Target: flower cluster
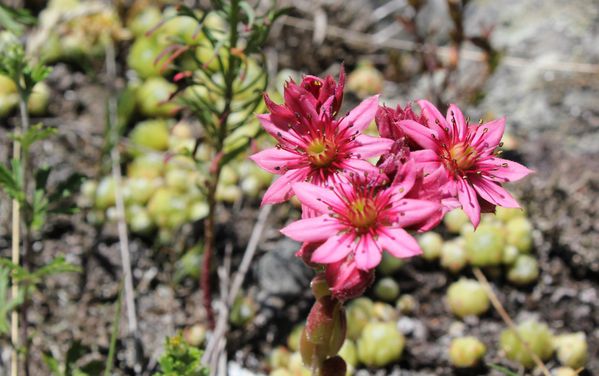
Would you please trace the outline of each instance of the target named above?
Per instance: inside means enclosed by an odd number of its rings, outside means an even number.
[[[276,147],[259,152],[251,157],[262,168],[279,176],[264,195],[263,204],[280,203],[296,195],[302,205],[302,218],[281,230],[286,236],[304,243],[298,254],[311,266],[323,266],[332,295],[341,301],[360,295],[373,279],[373,269],[379,264],[384,250],[399,259],[421,254],[419,246],[408,230],[425,231],[437,225],[448,210],[462,207],[475,227],[479,224],[481,211],[493,211],[495,206],[518,207],[518,203],[500,184],[521,179],[532,171],[520,164],[497,157],[505,124],[504,118],[485,123],[471,123],[456,105],[450,105],[446,117],[429,101],[419,100],[420,113],[416,114],[410,105],[394,109],[379,105],[377,96],[368,98],[343,116],[338,116],[343,97],[344,74],[342,70],[338,83],[330,76],[323,79],[307,75],[299,84],[291,80],[286,83],[283,105],[276,104],[265,94],[265,101],[270,113],[259,117],[264,129],[278,141]],[[366,136],[363,131],[375,119],[380,137]]]

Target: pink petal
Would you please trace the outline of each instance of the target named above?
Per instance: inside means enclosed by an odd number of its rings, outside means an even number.
[[[293,191],[301,202],[305,205],[321,213],[330,212],[329,207],[340,208],[344,206],[343,202],[339,198],[332,190],[309,183],[303,182],[292,184]]]
[[[279,203],[288,200],[292,195],[292,183],[303,181],[307,176],[310,170],[307,168],[301,168],[299,169],[289,171],[275,180],[264,194],[261,205]]]
[[[338,235],[331,235],[331,232],[327,235],[328,240],[315,250],[312,256],[311,261],[318,263],[327,264],[339,261],[346,257],[352,250],[352,236],[348,234]]]
[[[352,132],[361,131],[367,127],[373,120],[376,114],[378,107],[378,94],[364,100],[356,107],[349,112],[339,123],[339,129],[344,130],[349,127]]]
[[[467,132],[467,128],[468,126],[461,110],[454,104],[450,104],[447,114],[446,118],[447,122],[450,126],[449,129],[453,132],[453,120],[455,119],[457,134],[459,140],[463,140]]]
[[[395,141],[386,138],[378,137],[374,137],[366,135],[359,135],[356,139],[354,143],[350,144],[350,152],[354,155],[359,159],[364,159],[372,157],[381,155],[388,151],[391,147]]]
[[[421,254],[422,252],[416,240],[403,229],[398,227],[396,228],[385,228],[383,233],[379,235],[378,241],[384,249],[392,255],[398,258],[406,258]]]
[[[432,129],[437,131],[438,135],[443,135],[446,127],[450,128],[447,123],[445,118],[434,105],[430,102],[426,100],[418,100],[417,103],[421,107],[422,111],[427,120],[427,125]]]
[[[490,179],[500,182],[511,182],[519,180],[534,172],[526,167],[516,162],[496,157],[492,157],[492,158],[482,161],[477,164],[478,168],[484,171],[487,170]]]
[[[458,197],[463,209],[471,221],[474,227],[476,228],[480,221],[480,215],[481,211],[477,195],[473,188],[472,188],[468,182],[461,178],[458,178],[458,190],[457,188]]]
[[[428,217],[432,216],[441,209],[440,203],[426,200],[410,199],[401,199],[397,206],[399,210],[398,211],[397,224],[402,227],[405,227],[426,221]]]
[[[274,174],[281,174],[286,171],[299,168],[303,164],[304,160],[301,155],[282,149],[276,148],[270,148],[257,153],[249,157],[262,168],[267,171]]]
[[[365,235],[360,238],[355,249],[355,262],[357,267],[362,270],[369,270],[374,268],[381,262],[382,254],[382,250],[379,246],[370,235]]]
[[[425,149],[430,149],[436,151],[438,147],[438,143],[439,135],[436,131],[430,128],[424,126],[412,120],[404,120],[399,122],[399,125],[403,131],[407,134],[409,138]]]
[[[417,166],[423,170],[427,174],[432,173],[440,167],[442,166],[441,160],[438,154],[434,151],[425,149],[412,152],[409,156],[416,162]]]
[[[303,148],[307,147],[307,145],[303,138],[296,136],[294,132],[289,132],[286,124],[285,129],[277,125],[273,120],[272,115],[268,114],[260,114],[256,116],[261,123],[263,127],[269,134],[280,142],[288,144],[294,147],[299,146]],[[296,125],[295,128],[301,127],[300,125]]]
[[[485,148],[481,150],[484,150],[489,148],[492,150],[498,146],[503,136],[505,129],[505,119],[504,117],[491,121],[478,126],[477,127],[475,135],[472,140],[472,144],[475,145],[481,144]]]
[[[473,177],[471,180],[473,186],[477,193],[485,200],[495,205],[510,208],[518,208],[520,207],[517,201],[502,187],[496,183],[489,180],[483,177]]]
[[[320,242],[329,239],[339,231],[343,226],[335,219],[327,215],[321,215],[321,216],[303,219],[294,222],[281,229],[281,233],[294,240],[302,242]]]
[[[397,172],[390,188],[399,193],[394,197],[397,199],[404,197],[412,188],[416,181],[417,174],[422,173],[417,168],[416,164],[414,160],[410,159],[404,164],[401,167]]]
[[[285,104],[292,112],[300,114],[302,118],[317,118],[318,114],[316,108],[318,101],[312,94],[305,89],[290,81],[284,89],[284,96]]]

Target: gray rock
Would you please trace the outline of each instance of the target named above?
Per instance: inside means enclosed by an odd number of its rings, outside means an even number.
[[[261,257],[257,264],[256,273],[260,288],[269,295],[298,296],[309,287],[310,281],[313,275],[313,271],[308,268],[295,254],[300,247],[300,244],[287,238],[283,238],[274,244],[271,250]]]

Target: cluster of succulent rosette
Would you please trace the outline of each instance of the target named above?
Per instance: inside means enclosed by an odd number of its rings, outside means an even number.
[[[502,187],[503,183],[519,180],[532,172],[528,168],[498,156],[505,125],[504,118],[484,123],[471,123],[456,105],[450,105],[446,117],[429,101],[419,100],[420,113],[415,113],[410,105],[393,109],[379,104],[378,96],[369,97],[343,116],[339,114],[342,103],[345,77],[342,69],[338,82],[331,77],[305,76],[299,84],[291,80],[286,83],[283,104],[276,104],[265,95],[265,101],[270,113],[258,116],[264,128],[277,142],[276,147],[258,152],[251,157],[260,167],[279,176],[265,193],[262,204],[282,203],[295,195],[302,204],[302,218],[286,226],[280,232],[303,244],[297,255],[318,272],[311,285],[317,300],[310,313],[302,339],[301,350],[305,363],[321,374],[329,376],[330,364],[340,364],[336,355],[345,338],[343,302],[361,295],[374,279],[374,269],[380,262],[384,251],[398,258],[408,258],[422,253],[420,247],[409,231],[426,231],[435,227],[449,210],[462,207],[475,228],[479,223],[481,212],[492,212],[496,206],[519,207],[515,199]],[[380,137],[369,136],[362,132],[375,120]]]

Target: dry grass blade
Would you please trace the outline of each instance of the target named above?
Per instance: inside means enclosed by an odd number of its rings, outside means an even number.
[[[487,279],[479,268],[474,268],[473,272],[478,281],[482,284],[492,304],[503,320],[514,333],[516,337],[524,346],[528,353],[545,376],[551,376],[550,372],[539,357],[531,349],[527,341],[522,338],[517,330],[516,326],[511,318],[497,297]]]

